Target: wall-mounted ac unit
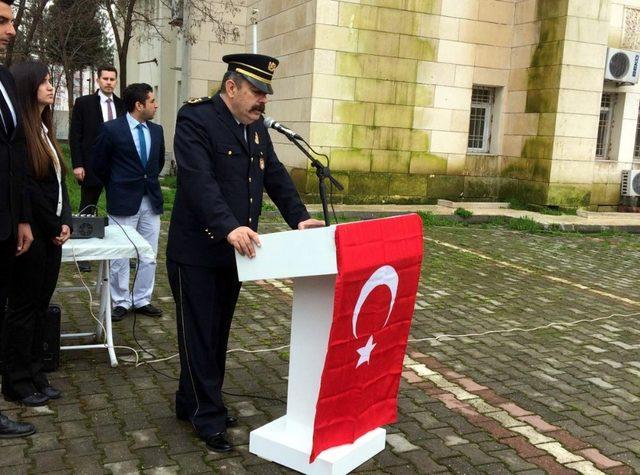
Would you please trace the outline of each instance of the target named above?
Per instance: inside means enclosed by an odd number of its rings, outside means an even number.
[[[608,48],[605,69],[605,79],[620,83],[633,84],[637,84],[640,74],[640,53],[635,51],[615,49],[616,48]]]
[[[640,170],[622,170],[621,191],[621,195],[628,197],[636,197],[640,196]]]

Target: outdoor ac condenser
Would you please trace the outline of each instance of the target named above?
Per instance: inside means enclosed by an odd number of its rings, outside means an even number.
[[[617,49],[613,48],[608,48],[607,54],[607,58],[605,66],[605,79],[617,82],[617,83],[634,84],[638,83],[640,72],[640,53],[634,51]]]
[[[640,170],[622,170],[621,191],[621,195],[624,197],[636,197],[640,196]]]

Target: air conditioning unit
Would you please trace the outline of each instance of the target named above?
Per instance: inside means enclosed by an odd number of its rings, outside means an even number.
[[[640,53],[635,51],[615,49],[616,48],[608,48],[605,69],[605,79],[617,82],[617,83],[634,84],[638,83],[640,72]]]
[[[624,197],[636,197],[640,196],[640,170],[622,170],[621,191],[621,195]]]

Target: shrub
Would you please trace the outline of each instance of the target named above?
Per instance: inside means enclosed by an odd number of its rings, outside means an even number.
[[[459,207],[454,212],[454,214],[464,219],[471,217],[473,214],[473,212],[469,210]]]

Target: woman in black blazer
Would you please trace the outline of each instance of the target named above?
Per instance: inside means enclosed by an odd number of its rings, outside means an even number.
[[[2,392],[6,399],[19,401],[28,406],[39,406],[61,396],[60,391],[51,386],[42,369],[43,361],[43,339],[49,301],[56,287],[61,259],[61,246],[71,235],[71,211],[65,181],[66,168],[52,128],[52,107],[54,96],[47,65],[30,61],[14,65],[10,70],[16,79],[18,104],[21,114],[26,141],[28,169],[28,193],[32,214],[31,228],[35,238],[28,252],[17,258],[14,280],[11,285],[8,308],[3,335],[4,365],[2,377]]]

